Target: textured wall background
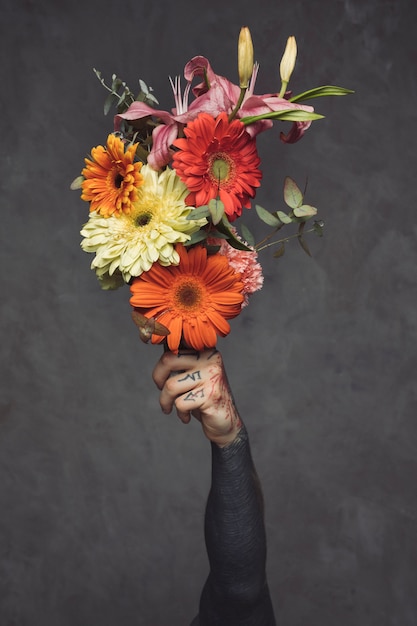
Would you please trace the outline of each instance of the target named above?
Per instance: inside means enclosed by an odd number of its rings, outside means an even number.
[[[150,375],[160,349],[142,345],[130,320],[128,292],[102,293],[89,266],[91,258],[79,249],[79,229],[86,220],[88,207],[68,185],[81,169],[86,151],[105,140],[112,120],[101,113],[105,92],[91,72],[95,66],[108,78],[114,71],[133,86],[140,76],[153,87],[163,109],[173,106],[167,77],[182,73],[183,65],[195,54],[207,55],[217,73],[236,79],[236,43],[241,24],[250,25],[260,69],[258,93],[277,89],[279,61],[288,35],[296,34],[300,53],[291,85],[295,93],[327,82],[355,89],[355,96],[315,102],[326,119],[316,122],[300,143],[287,147],[277,139],[282,126],[258,138],[265,177],[256,201],[272,210],[280,198],[285,174],[302,183],[309,177],[308,200],[318,207],[327,227],[324,239],[310,238],[311,260],[293,243],[279,262],[264,253],[265,286],[241,316],[232,322],[232,334],[220,343],[237,401],[251,436],[253,454],[264,488],[269,546],[268,574],[278,621],[286,626],[414,626],[417,622],[417,509],[416,268],[415,185],[417,6],[414,0],[329,0],[210,2],[195,0],[152,3],[137,1],[1,0],[1,241],[0,588],[0,626],[185,626],[194,616],[207,567],[203,536],[203,513],[210,480],[210,448],[196,423],[184,427],[176,418],[161,415]]]

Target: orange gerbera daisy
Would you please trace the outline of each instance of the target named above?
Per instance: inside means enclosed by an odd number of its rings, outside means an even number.
[[[163,267],[156,262],[149,270],[133,280],[130,288],[132,295],[130,301],[131,305],[148,318],[153,317],[171,331],[166,340],[171,351],[177,352],[182,338],[187,346],[197,350],[214,347],[217,341],[217,336],[225,336],[231,331],[227,320],[235,317],[240,313],[243,300],[243,286],[240,275],[233,270],[224,255],[218,254],[208,255],[206,248],[200,245],[187,249],[179,243],[176,248],[180,257],[180,265]],[[165,337],[152,334],[152,343],[161,343]]]
[[[82,185],[82,199],[90,202],[90,211],[95,211],[105,217],[109,217],[113,214],[118,217],[123,213],[130,214],[132,203],[138,199],[138,189],[143,181],[140,171],[142,166],[142,162],[134,162],[137,144],[133,144],[125,150],[125,143],[118,137],[110,133],[108,137],[106,147],[98,146],[91,150],[91,159],[85,158],[86,167],[81,171],[84,178]]]
[[[173,167],[191,192],[186,200],[189,205],[197,207],[208,204],[210,200],[219,196],[225,207],[225,212],[231,221],[240,216],[243,207],[250,208],[250,198],[254,198],[256,188],[260,186],[262,174],[258,167],[260,163],[255,141],[246,131],[243,123],[238,120],[229,121],[225,111],[215,118],[203,112],[194,120],[188,123],[184,130],[186,138],[177,139],[173,144],[178,149],[173,158]]]

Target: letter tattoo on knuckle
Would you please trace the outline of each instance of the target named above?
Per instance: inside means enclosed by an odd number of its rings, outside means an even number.
[[[179,379],[178,378],[178,382],[183,382],[187,380],[198,381],[196,380],[201,380],[201,373],[198,369],[197,371],[191,373],[187,373],[183,378]]]
[[[200,399],[204,398],[204,389],[200,389],[200,390],[188,392],[183,398],[184,402],[188,401],[194,402],[198,399]]]

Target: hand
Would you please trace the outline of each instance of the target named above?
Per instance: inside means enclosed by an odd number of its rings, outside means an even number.
[[[203,430],[209,440],[222,447],[232,442],[236,437],[242,426],[229,386],[221,355],[217,350],[212,349],[201,352],[189,351],[181,351],[177,354],[168,351],[164,353],[158,362],[153,372],[153,380],[161,391],[160,398],[160,404],[164,413],[170,414],[174,405],[178,416],[183,423],[189,423],[192,416],[201,422]]]

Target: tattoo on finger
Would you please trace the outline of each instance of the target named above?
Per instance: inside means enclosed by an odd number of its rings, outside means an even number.
[[[190,401],[194,402],[198,399],[204,398],[204,389],[200,389],[200,390],[188,392],[186,396],[184,397],[184,401]]]
[[[183,378],[179,379],[178,378],[178,382],[183,382],[190,379],[191,381],[201,380],[201,373],[198,369],[197,371],[191,373],[187,373]]]

